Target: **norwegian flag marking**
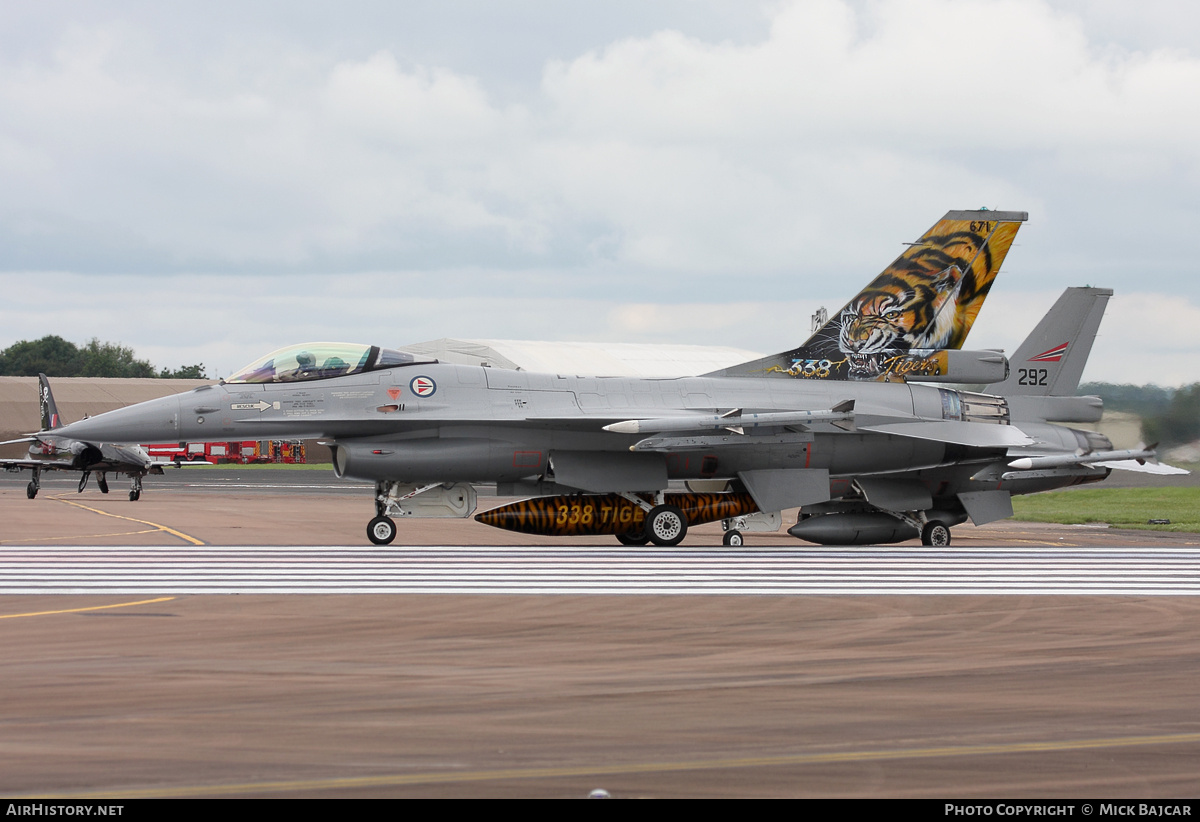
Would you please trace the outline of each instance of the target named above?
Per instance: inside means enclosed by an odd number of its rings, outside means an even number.
[[[1065,342],[1057,346],[1033,357],[1029,358],[1028,362],[1059,362],[1065,354],[1068,347],[1069,343]]]

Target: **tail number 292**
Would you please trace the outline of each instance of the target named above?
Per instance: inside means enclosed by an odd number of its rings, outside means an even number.
[[[1019,377],[1018,381],[1019,385],[1028,386],[1047,386],[1048,374],[1048,369],[1029,369],[1023,368],[1019,370]]]

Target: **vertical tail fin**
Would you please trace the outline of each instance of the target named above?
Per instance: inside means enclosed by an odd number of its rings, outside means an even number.
[[[1110,289],[1074,286],[1064,292],[1010,359],[1010,375],[1005,381],[987,386],[984,391],[992,394],[1026,396],[1074,396],[1109,299],[1114,292]]]
[[[772,374],[801,378],[875,380],[887,377],[887,362],[915,350],[961,348],[1027,213],[980,210],[949,212],[798,348],[708,375],[713,376],[764,376]]]
[[[39,393],[39,401],[41,416],[41,431],[48,431],[60,428],[63,424],[59,415],[48,380],[45,374],[39,373],[40,388]]]

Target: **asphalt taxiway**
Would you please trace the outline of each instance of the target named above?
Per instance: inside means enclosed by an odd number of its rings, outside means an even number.
[[[138,593],[0,595],[0,724],[0,791],[7,796],[581,796],[602,786],[615,796],[1189,797],[1200,791],[1200,722],[1193,683],[1200,664],[1200,597],[1174,594],[1068,595],[1038,592],[1039,569],[1012,571],[1030,587],[1019,593],[816,595],[809,593],[585,593],[196,594],[152,582]],[[249,478],[203,471],[149,478],[141,501],[74,489],[74,477],[46,482],[37,500],[26,500],[20,475],[0,481],[0,551],[6,561],[43,552],[36,560],[98,580],[115,566],[154,574],[195,560],[207,578],[230,579],[232,566],[274,574],[278,561],[230,546],[317,546],[287,559],[323,580],[337,579],[316,561],[353,565],[355,554],[419,572],[419,546],[497,546],[457,564],[484,577],[498,566],[512,572],[564,546],[561,573],[617,574],[594,568],[596,554],[622,571],[650,561],[598,540],[537,539],[453,520],[409,521],[389,552],[366,545],[369,495],[322,472],[274,472]],[[1071,574],[1101,573],[1092,555],[1145,560],[1181,585],[1197,584],[1197,537],[1002,523],[954,530],[959,559],[934,562],[951,577],[998,545],[1056,565],[1055,575],[1071,591]],[[721,550],[719,526],[695,528],[680,554],[744,577],[766,556],[774,562],[804,545],[785,534],[751,534],[744,554]],[[654,573],[678,579],[668,557]]]

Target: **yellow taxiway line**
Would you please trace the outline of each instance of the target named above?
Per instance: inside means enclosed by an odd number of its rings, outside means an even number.
[[[16,614],[0,615],[0,619],[16,618],[71,613],[127,607],[163,602],[175,599],[174,595],[152,599],[99,606],[90,606],[77,608]]]
[[[51,498],[59,502],[70,505],[105,516],[149,526],[155,530],[165,532],[198,546],[206,544],[200,540],[164,525],[147,521],[115,514],[87,506],[60,496],[55,496]]]

